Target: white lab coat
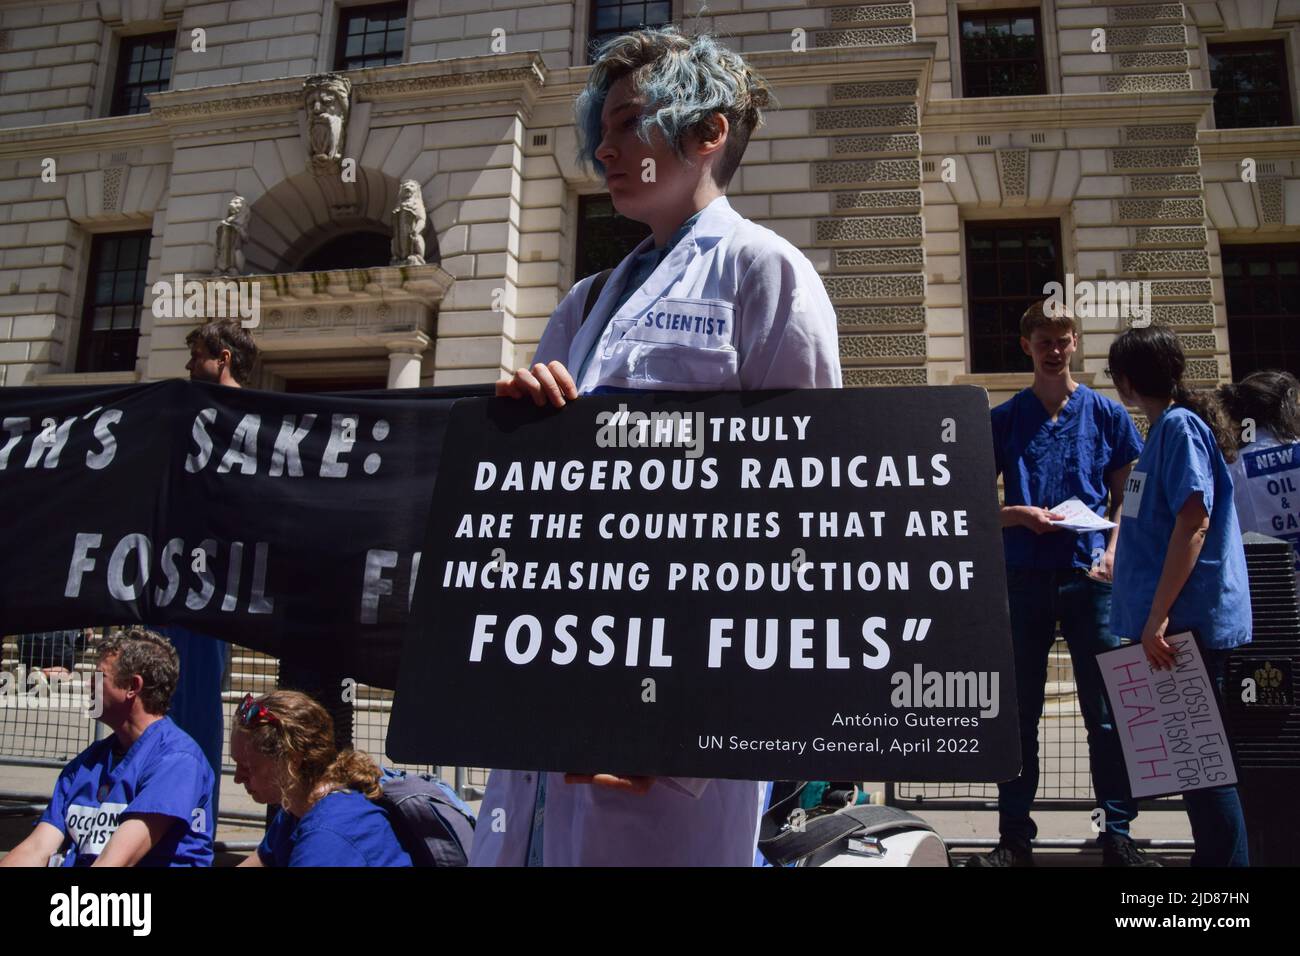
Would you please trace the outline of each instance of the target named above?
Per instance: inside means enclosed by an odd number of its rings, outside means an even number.
[[[554,313],[541,337],[534,362],[561,361],[576,376],[594,342],[597,350],[577,388],[584,394],[599,386],[651,390],[746,390],[842,386],[835,315],[819,275],[801,251],[773,232],[743,218],[720,196],[706,207],[690,230],[607,323],[635,256],[653,248],[650,236],[613,271],[585,325],[581,314],[593,276],[576,282]],[[564,784],[562,772],[548,774],[542,840],[544,865],[752,865],[766,784],[755,781],[661,778],[642,796],[585,784]],[[536,772],[493,771],[482,803],[471,859],[471,865],[524,865],[529,842],[537,787]]]
[[[585,325],[581,314],[594,275],[575,283],[552,316],[539,342],[534,362],[560,361],[576,376],[594,340],[600,341],[578,389],[582,394],[599,385],[646,390],[746,390],[842,386],[835,313],[820,277],[806,257],[783,237],[738,215],[722,195],[705,208],[690,230],[612,318],[605,322],[637,255],[652,248],[654,237],[648,237],[612,272]]]

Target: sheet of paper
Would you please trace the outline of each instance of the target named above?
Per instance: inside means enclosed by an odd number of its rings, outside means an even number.
[[[1063,519],[1053,523],[1064,529],[1080,532],[1106,530],[1116,527],[1115,523],[1099,517],[1086,506],[1078,497],[1073,497],[1049,510],[1053,512],[1063,515]]]

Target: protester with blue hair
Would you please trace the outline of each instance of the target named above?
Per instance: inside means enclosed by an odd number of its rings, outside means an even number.
[[[604,43],[575,109],[581,159],[605,179],[616,211],[650,226],[652,232],[610,273],[576,281],[548,322],[530,368],[521,368],[498,385],[496,394],[561,407],[583,395],[619,392],[828,388],[841,386],[835,313],[813,264],[790,242],[734,212],[725,195],[770,95],[764,83],[740,57],[707,36],[688,37],[669,27],[631,32]],[[470,865],[752,865],[765,786],[758,781],[494,771],[489,781],[480,818],[506,821],[504,828],[483,825],[476,836]]]

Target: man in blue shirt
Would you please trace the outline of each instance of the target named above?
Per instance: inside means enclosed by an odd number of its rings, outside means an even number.
[[[31,834],[0,862],[0,866],[136,866],[208,866],[212,864],[215,821],[210,808],[213,774],[205,756],[192,739],[165,716],[178,676],[177,654],[165,638],[140,628],[132,628],[100,644],[96,694],[103,706],[100,718],[114,733],[88,747],[62,771],[47,809]]]
[[[1072,379],[1069,365],[1078,345],[1078,329],[1071,315],[1048,316],[1041,301],[1028,308],[1021,321],[1021,347],[1034,363],[1034,384],[991,411],[996,465],[1004,480],[1005,502],[1001,510],[1021,733],[1022,769],[1019,778],[999,785],[999,845],[990,853],[970,860],[974,866],[1032,866],[1031,842],[1038,831],[1030,815],[1039,780],[1038,725],[1043,710],[1048,659],[1058,620],[1071,654],[1079,705],[1086,726],[1094,790],[1106,823],[1099,839],[1106,865],[1149,865],[1128,834],[1137,810],[1129,790],[1122,753],[1095,656],[1120,644],[1109,628],[1111,576],[1118,530],[1077,533],[1059,528],[1051,508],[1077,496],[1092,512],[1119,522],[1126,477],[1143,444],[1125,408]]]

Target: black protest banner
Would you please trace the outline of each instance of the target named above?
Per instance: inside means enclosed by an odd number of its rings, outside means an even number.
[[[492,386],[325,395],[295,395],[225,388],[173,380],[148,385],[0,389],[0,506],[4,512],[3,546],[0,550],[0,630],[11,633],[110,623],[180,624],[272,654],[292,653],[368,683],[393,687],[448,413],[458,396],[487,394]]]
[[[587,397],[556,411],[505,400],[465,401],[452,410],[388,741],[388,753],[403,761],[541,770],[771,779],[1005,780],[1016,775],[1019,752],[1005,579],[986,392],[969,387]]]

